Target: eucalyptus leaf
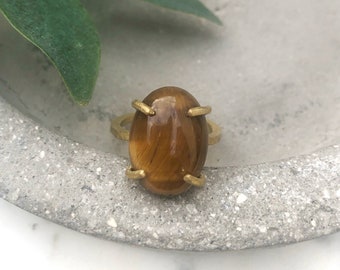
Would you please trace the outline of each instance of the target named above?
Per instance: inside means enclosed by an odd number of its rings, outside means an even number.
[[[192,14],[206,19],[211,21],[217,24],[222,25],[222,23],[220,19],[200,2],[201,1],[195,0],[143,0],[153,4],[161,6],[165,8],[171,9],[176,11],[180,11],[186,13]]]
[[[64,81],[66,86],[74,100],[80,104],[87,104],[91,98],[98,72],[100,57],[100,46],[98,34],[88,14],[78,0],[0,0],[0,9],[9,22],[19,33],[45,53],[55,66],[61,75]]]

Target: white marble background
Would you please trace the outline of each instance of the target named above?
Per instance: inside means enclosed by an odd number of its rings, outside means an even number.
[[[272,269],[279,270],[284,269],[295,270],[340,270],[340,233],[315,240],[283,247],[256,249],[236,252],[196,253],[167,251],[143,248],[110,242],[79,233],[47,221],[22,210],[0,199],[0,269],[9,270],[23,269],[28,270],[32,269],[37,270],[61,270],[76,269],[87,270],[126,269],[151,270],[155,269],[170,270],[231,269],[235,270],[252,269]]]

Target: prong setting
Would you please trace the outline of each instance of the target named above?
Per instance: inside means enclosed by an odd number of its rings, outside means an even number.
[[[135,180],[139,180],[145,178],[146,175],[144,170],[133,170],[132,167],[128,167],[126,170],[126,176],[130,179]]]
[[[161,195],[177,195],[187,191],[191,186],[200,187],[205,185],[206,177],[200,174],[203,168],[207,150],[208,144],[215,144],[220,140],[221,134],[221,128],[214,123],[206,119],[205,115],[211,112],[211,106],[201,106],[193,96],[183,89],[176,87],[163,87],[153,91],[141,101],[139,100],[134,100],[131,105],[137,111],[133,114],[127,114],[112,120],[111,127],[111,131],[117,138],[129,141],[130,167],[126,169],[125,173],[128,178],[134,181],[140,180],[140,184],[153,193]],[[173,156],[172,149],[176,149],[176,153],[183,153],[183,158],[168,162],[163,162]],[[167,136],[175,130],[184,134],[184,136]],[[196,143],[192,144],[191,139],[194,139]],[[184,170],[178,170],[178,168],[187,168]],[[167,146],[171,143],[171,150]],[[173,116],[178,114],[178,118]]]
[[[141,101],[137,100],[134,100],[132,103],[132,107],[139,111],[148,116],[154,116],[156,113],[151,107]]]
[[[211,111],[212,110],[210,106],[199,106],[201,107],[196,107],[190,108],[187,113],[187,114],[189,117],[193,117],[209,114]]]
[[[206,180],[204,175],[199,176],[201,177],[196,177],[189,174],[186,174],[183,179],[186,182],[192,185],[197,187],[201,187],[205,185]]]

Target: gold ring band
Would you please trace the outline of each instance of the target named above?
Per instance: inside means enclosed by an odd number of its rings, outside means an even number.
[[[133,122],[134,113],[130,113],[118,117],[112,120],[111,125],[111,131],[113,135],[117,138],[121,140],[128,141],[129,139],[129,130],[125,127]],[[215,144],[219,142],[221,138],[221,129],[217,124],[212,121],[208,119],[207,118],[208,136],[208,144],[211,145]]]

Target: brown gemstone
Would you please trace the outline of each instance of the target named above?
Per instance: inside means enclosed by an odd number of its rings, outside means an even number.
[[[132,165],[132,169],[144,169],[146,176],[141,182],[144,187],[154,193],[165,195],[174,195],[179,194],[189,189],[190,185],[182,179],[187,174],[199,177],[206,158],[208,143],[208,134],[205,116],[188,117],[187,113],[190,108],[200,106],[196,99],[185,90],[175,87],[163,87],[152,92],[142,101],[151,107],[157,113],[153,116],[147,116],[139,111],[136,112],[130,131],[129,146],[130,157]]]

